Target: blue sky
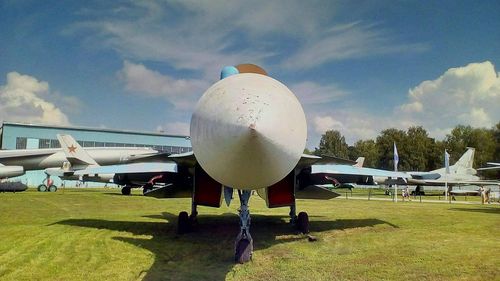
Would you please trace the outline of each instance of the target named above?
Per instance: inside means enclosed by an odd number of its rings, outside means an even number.
[[[0,120],[21,122],[100,127],[145,131],[162,131],[174,134],[188,134],[191,113],[197,100],[208,87],[217,80],[222,66],[250,62],[262,65],[270,75],[286,84],[302,102],[308,122],[308,148],[314,148],[325,129],[339,130],[351,144],[359,139],[373,138],[383,129],[394,127],[405,129],[412,125],[423,125],[432,136],[440,139],[459,123],[480,127],[490,127],[500,121],[500,81],[498,71],[500,60],[500,1],[245,1],[40,1],[0,1]]]

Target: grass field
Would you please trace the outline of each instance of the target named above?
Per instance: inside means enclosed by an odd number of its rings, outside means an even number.
[[[310,243],[305,236],[294,233],[288,223],[288,208],[267,209],[261,198],[253,197],[250,201],[252,216],[252,234],[255,241],[253,261],[242,265],[232,263],[234,239],[238,231],[237,202],[217,209],[199,207],[199,225],[195,232],[180,236],[175,233],[177,213],[190,208],[190,200],[184,199],[161,200],[140,196],[138,190],[131,196],[121,196],[118,189],[68,189],[52,193],[41,193],[31,190],[20,193],[0,193],[0,280],[7,280],[500,280],[500,205],[418,203],[335,199],[328,201],[297,201],[297,209],[309,212],[311,233],[319,239]]]

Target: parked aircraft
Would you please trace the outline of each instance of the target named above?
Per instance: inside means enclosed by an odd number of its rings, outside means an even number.
[[[500,181],[482,180],[477,176],[477,172],[473,167],[475,149],[468,146],[467,150],[454,165],[438,169],[428,172],[405,172],[411,176],[404,184],[404,182],[392,181],[392,184],[408,185],[412,185],[416,186],[415,191],[415,195],[424,194],[423,186],[449,186],[448,192],[453,193],[461,193],[461,191],[454,192],[451,187],[455,186],[474,185],[480,186],[493,185],[500,185]],[[387,184],[387,178],[377,178],[376,181],[380,184]]]
[[[500,163],[491,162],[487,162],[488,165],[490,165],[489,167],[485,167],[477,169],[478,171],[481,170],[489,170],[500,169]]]
[[[107,165],[111,165],[121,163],[130,163],[146,159],[153,161],[166,155],[150,148],[120,148],[112,147],[90,148],[83,148],[69,135],[56,135],[62,148],[37,149],[15,150],[4,150],[0,151],[0,178],[9,178],[19,176],[30,170],[44,170],[47,175],[46,183],[50,183],[50,176],[58,176],[64,179],[80,180],[80,177],[72,177],[75,170],[86,168],[90,166]],[[43,183],[38,186],[38,191],[56,191],[57,187],[53,185]],[[105,175],[100,175],[100,178],[92,178],[93,181],[109,182],[112,177],[105,178]],[[87,175],[83,180],[90,180],[91,175]]]
[[[306,168],[302,170],[301,174],[299,175],[299,179],[304,179],[304,177],[309,177],[312,182],[319,186],[330,189],[339,188],[347,188],[352,189],[356,184],[361,185],[373,185],[378,184],[372,179],[378,176],[383,177],[387,177],[387,171],[379,169],[365,168],[362,167],[364,162],[365,157],[359,157],[353,165],[345,164],[340,164],[338,163],[332,164],[312,165],[310,169]],[[399,180],[404,182],[410,176],[398,173]],[[342,178],[342,182],[339,182],[336,177],[331,175],[339,175],[341,174],[346,175]],[[347,175],[352,175],[351,176],[350,183]]]
[[[9,166],[5,166],[0,163],[0,192],[14,192],[25,191],[27,188],[27,186],[21,183],[17,182],[7,182],[6,179],[11,177],[15,177],[24,174],[24,171],[22,166],[15,166],[13,165]]]
[[[22,167],[16,166],[5,166],[1,164],[0,165],[0,192],[17,192],[24,191],[28,188],[27,187],[26,185],[19,182],[9,182],[5,181],[6,179],[10,177],[14,177],[20,175],[20,171],[22,171]]]
[[[410,172],[408,173],[413,177],[408,180],[408,184],[416,185],[417,189],[422,186],[443,186],[447,185],[449,188],[448,192],[453,193],[452,186],[475,185],[479,186],[494,185],[500,185],[500,181],[488,180],[482,180],[477,176],[477,172],[473,167],[475,149],[470,147],[469,147],[465,153],[461,157],[454,165],[435,170],[426,173]],[[416,193],[423,191],[421,189],[416,191]]]
[[[192,199],[191,214],[180,211],[178,221],[178,232],[183,233],[189,230],[192,223],[197,219],[197,205],[220,207],[223,197],[229,205],[235,188],[240,198],[239,218],[240,222],[240,230],[235,243],[235,261],[242,263],[250,260],[253,248],[253,240],[250,234],[250,215],[248,203],[253,190],[257,190],[259,195],[265,200],[269,208],[280,207],[289,207],[291,220],[302,233],[309,232],[309,221],[307,212],[296,213],[296,198],[328,199],[339,195],[316,185],[314,174],[320,173],[329,174],[328,168],[321,169],[316,165],[327,165],[340,162],[336,159],[301,154],[305,147],[307,132],[306,119],[301,105],[293,93],[282,83],[268,76],[262,68],[249,64],[232,67],[225,67],[221,74],[221,80],[211,86],[203,95],[198,102],[191,118],[190,134],[193,152],[168,156],[171,162],[164,166],[162,171],[152,172],[150,167],[135,166],[115,167],[111,170],[106,167],[98,167],[77,171],[74,175],[96,174],[114,172],[115,178],[132,182],[134,177],[150,179],[149,183],[160,187],[149,190],[144,194],[160,197],[187,196]],[[344,173],[330,174],[339,182],[351,182],[368,178],[359,173]],[[405,173],[386,172],[384,176],[409,177]]]
[[[448,168],[445,167],[428,172],[408,172],[412,177],[413,180],[421,180],[427,183],[432,183],[435,181],[440,182],[445,180],[445,177],[448,182],[469,181],[475,181],[481,179],[476,175],[477,171],[473,167],[475,148],[468,147],[466,152],[462,155],[456,163]]]

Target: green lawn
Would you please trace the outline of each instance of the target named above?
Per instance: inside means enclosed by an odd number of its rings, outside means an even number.
[[[298,201],[297,208],[309,212],[311,233],[319,239],[315,242],[308,242],[307,237],[295,233],[287,223],[288,208],[267,209],[261,199],[254,196],[250,202],[252,217],[252,234],[255,241],[253,261],[242,265],[233,264],[233,243],[238,230],[237,201],[229,207],[224,206],[219,209],[199,207],[199,225],[195,232],[181,236],[175,235],[176,216],[181,210],[190,210],[190,199],[172,199],[162,200],[144,197],[136,190],[132,196],[121,196],[118,189],[68,189],[52,193],[41,193],[31,190],[20,193],[0,193],[0,280],[328,280],[500,280],[500,205],[458,204],[376,201],[335,199],[328,201]]]

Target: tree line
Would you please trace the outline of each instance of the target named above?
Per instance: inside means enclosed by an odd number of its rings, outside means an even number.
[[[317,155],[331,155],[343,158],[355,159],[359,157],[365,157],[364,167],[368,167],[392,170],[394,166],[393,144],[396,143],[399,159],[398,169],[402,171],[428,171],[444,167],[444,154],[445,148],[450,155],[450,165],[456,162],[469,147],[475,147],[474,168],[486,166],[486,162],[500,162],[500,122],[490,129],[484,128],[474,128],[470,126],[458,125],[442,140],[436,140],[430,137],[425,129],[420,126],[409,127],[406,131],[393,128],[383,130],[375,139],[359,140],[352,146],[348,145],[340,132],[336,130],[329,130],[322,135],[319,145],[312,153]],[[500,177],[500,170],[485,172],[481,175],[488,177]],[[312,152],[305,150],[306,154]]]

